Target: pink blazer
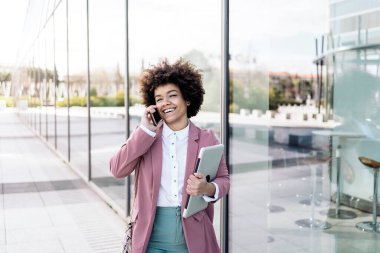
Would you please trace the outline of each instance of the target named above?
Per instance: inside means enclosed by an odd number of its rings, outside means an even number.
[[[110,159],[110,169],[113,175],[117,178],[122,178],[127,176],[135,170],[138,175],[138,184],[135,202],[132,211],[134,223],[132,245],[133,253],[144,253],[147,249],[148,244],[154,221],[162,170],[162,127],[157,130],[156,138],[150,137],[145,131],[138,127],[117,153]],[[215,253],[220,251],[212,224],[214,213],[213,203],[209,203],[208,208],[186,219],[182,219],[184,233],[189,252],[192,253]],[[202,130],[190,122],[185,178],[185,185],[188,178],[192,173],[197,159],[199,148],[219,143],[214,134],[211,130]],[[230,184],[228,170],[224,158],[222,159],[217,175],[213,182],[219,186],[219,198],[225,196],[229,190]],[[182,213],[188,195],[184,188],[181,205]]]

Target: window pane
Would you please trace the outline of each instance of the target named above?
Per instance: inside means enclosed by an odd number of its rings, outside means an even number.
[[[315,38],[319,37],[327,31],[328,15],[328,1],[308,1],[296,0],[291,3],[282,1],[253,1],[239,0],[230,2],[230,42],[231,104],[230,108],[231,138],[232,187],[230,198],[230,246],[233,252],[281,252],[285,249],[290,252],[311,252],[307,250],[312,241],[312,252],[334,252],[329,244],[333,238],[321,230],[305,229],[298,228],[301,220],[307,223],[311,218],[319,219],[323,224],[327,219],[326,214],[318,214],[328,209],[329,195],[328,156],[329,158],[328,140],[317,147],[313,141],[313,131],[330,126],[328,122],[320,122],[314,119],[322,117],[318,113],[316,92],[317,88],[315,59]],[[315,201],[309,201],[312,195]]]
[[[42,136],[44,135],[45,125],[45,109],[43,105],[44,98],[43,93],[44,95],[45,85],[45,65],[43,59],[44,43],[43,36],[41,35],[36,42],[36,58],[35,56],[36,61],[37,81],[37,87],[38,91],[37,93],[38,99],[37,97],[38,113],[38,125],[37,129],[38,133]]]
[[[129,4],[129,47],[129,60],[131,85],[130,98],[132,102],[139,101],[138,86],[137,80],[142,70],[152,65],[156,65],[161,59],[166,58],[172,63],[181,57],[189,61],[203,72],[203,84],[206,92],[201,110],[197,116],[190,119],[199,127],[213,129],[218,136],[220,135],[220,77],[221,25],[221,6],[220,1],[202,1],[198,0],[189,2],[183,1],[175,1],[131,0]],[[134,130],[139,122],[144,107],[137,103],[130,108],[131,119],[131,130]],[[216,202],[215,207],[214,227],[219,241],[220,227],[220,202]]]
[[[55,110],[54,106],[55,102],[55,95],[56,89],[55,91],[54,64],[54,40],[53,19],[51,18],[48,22],[45,29],[46,29],[46,60],[47,82],[46,100],[47,112],[47,139],[49,143],[54,146],[56,145],[55,138],[56,133],[55,114]]]
[[[118,180],[114,179],[110,173],[109,168],[109,160],[117,151],[126,139],[124,111],[124,88],[125,66],[125,8],[125,1],[119,0],[111,1],[89,1],[90,43],[90,68],[91,94],[91,153],[92,165],[91,169],[92,181],[104,190],[106,194],[118,203],[120,207],[125,208],[125,194],[124,179]]]
[[[374,190],[374,175],[369,168],[362,165],[357,157],[364,156],[379,161],[380,159],[378,152],[380,145],[379,139],[380,135],[379,119],[380,111],[380,84],[378,63],[379,61],[380,45],[375,48],[361,49],[354,49],[337,53],[334,59],[329,62],[334,75],[333,84],[334,84],[333,103],[334,120],[338,126],[334,129],[332,144],[333,150],[340,151],[340,164],[335,163],[334,166],[339,167],[343,178],[341,181],[341,201],[344,205],[353,206],[361,210],[372,213],[372,206]],[[367,246],[372,248],[376,245],[373,241],[369,241]],[[367,220],[372,220],[368,215]]]
[[[87,20],[86,0],[70,0],[68,4],[69,56],[69,74],[70,92],[69,94],[70,100],[70,155],[73,166],[79,170],[85,178],[88,178],[89,163],[88,162],[88,139],[87,94],[87,40],[86,36],[87,32],[86,24]]]
[[[68,110],[67,105],[68,101],[67,70],[67,34],[66,11],[66,1],[62,0],[56,10],[54,16],[54,22],[55,52],[55,64],[56,74],[55,86],[56,92],[56,110],[57,132],[57,148],[60,153],[68,160]]]

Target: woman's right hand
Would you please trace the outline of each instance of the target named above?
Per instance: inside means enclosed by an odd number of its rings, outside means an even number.
[[[157,111],[157,106],[155,105],[151,105],[145,109],[143,114],[141,118],[141,124],[145,127],[151,131],[155,132],[157,128],[158,128],[163,124],[162,121],[163,121],[162,119],[158,122],[157,126],[154,126],[153,121],[152,121],[150,113],[152,113],[152,114]]]

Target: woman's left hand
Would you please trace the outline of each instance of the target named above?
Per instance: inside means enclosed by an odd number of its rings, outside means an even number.
[[[194,196],[205,195],[209,196],[213,196],[215,193],[215,187],[212,183],[208,183],[205,176],[201,173],[195,173],[191,175],[187,181],[187,185],[186,190],[189,195]]]

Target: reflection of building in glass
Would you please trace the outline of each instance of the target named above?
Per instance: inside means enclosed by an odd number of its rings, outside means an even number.
[[[330,0],[330,28],[333,38],[333,45],[330,47],[355,46],[378,43],[380,42],[380,1],[343,0],[342,1]]]
[[[334,171],[343,171],[343,181],[341,185],[344,204],[371,212],[371,199],[372,189],[368,185],[372,178],[358,161],[359,156],[366,155],[376,159],[380,159],[378,151],[380,131],[378,118],[380,113],[379,98],[380,90],[379,86],[380,74],[380,1],[367,1],[345,0],[343,1],[330,1],[330,34],[327,40],[327,50],[316,62],[322,63],[326,74],[324,81],[328,105],[331,110],[330,118],[334,119],[337,125],[333,130],[339,133],[339,136],[350,135],[357,137],[332,137],[332,149],[343,147],[340,153],[340,163],[333,166]]]

